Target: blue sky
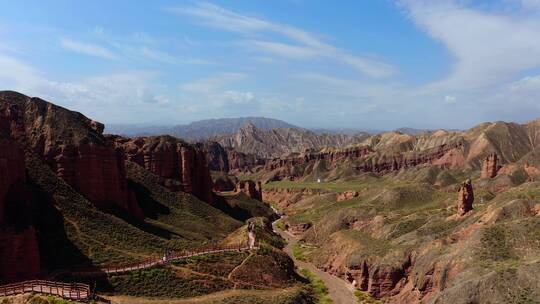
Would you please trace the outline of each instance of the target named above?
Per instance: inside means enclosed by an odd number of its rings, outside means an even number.
[[[540,117],[540,0],[469,1],[465,0],[368,0],[362,1],[254,0],[247,1],[0,1],[0,89],[18,90],[28,95],[41,97],[105,123],[176,124],[209,118],[251,116],[273,117],[306,127],[391,129],[405,126],[423,128],[467,128],[484,121],[502,120],[523,122]]]

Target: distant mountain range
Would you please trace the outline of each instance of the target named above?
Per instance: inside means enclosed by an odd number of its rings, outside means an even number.
[[[345,135],[350,137],[361,136],[365,134],[376,135],[387,131],[381,130],[358,128],[342,128],[336,129],[314,128],[310,129],[297,126],[281,120],[263,117],[242,117],[238,118],[232,118],[210,119],[197,121],[187,124],[182,124],[170,126],[145,125],[127,124],[110,124],[106,125],[105,133],[116,134],[130,137],[137,136],[168,135],[174,136],[191,142],[202,141],[221,135],[230,135],[237,132],[248,123],[261,130],[284,129],[297,129],[303,132],[310,131],[319,135]],[[412,135],[416,135],[431,131],[427,129],[403,128],[394,130],[402,133]]]
[[[189,124],[170,126],[149,126],[127,125],[112,124],[107,126],[105,132],[113,134],[118,134],[126,136],[171,135],[189,141],[201,141],[222,134],[232,134],[236,132],[241,128],[248,123],[252,124],[258,128],[264,130],[287,128],[291,128],[302,129],[299,127],[288,123],[284,121],[270,118],[260,117],[241,117],[239,118],[231,118],[211,119],[196,121]]]

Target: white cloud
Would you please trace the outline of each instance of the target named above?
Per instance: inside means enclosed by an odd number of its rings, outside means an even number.
[[[144,46],[133,46],[127,45],[115,44],[121,51],[127,55],[137,59],[144,59],[157,62],[179,65],[188,64],[202,65],[211,64],[208,61],[199,59],[191,59],[179,58],[166,52],[143,45]]]
[[[535,75],[537,76],[527,76],[509,85],[509,90],[514,92],[525,91],[533,91],[540,92],[540,75]]]
[[[460,1],[449,1],[406,0],[401,2],[407,9],[410,16],[415,23],[429,35],[444,45],[455,60],[451,73],[445,79],[433,83],[430,89],[455,89],[464,90],[484,88],[511,80],[520,72],[540,66],[540,40],[537,35],[540,31],[540,19],[533,17],[521,15],[504,14],[467,7]]]
[[[201,93],[210,93],[220,89],[227,85],[238,81],[244,79],[247,75],[240,73],[222,73],[212,77],[205,78],[182,84],[179,86],[180,90],[188,92]]]
[[[113,52],[108,49],[98,45],[74,41],[69,39],[64,38],[60,40],[60,45],[66,49],[82,54],[112,60],[117,59],[117,56]]]
[[[540,0],[516,0],[520,2],[523,7],[531,9],[540,9]]]
[[[291,58],[301,58],[307,56],[318,56],[330,60],[338,61],[351,67],[370,77],[377,78],[382,78],[390,76],[396,73],[396,68],[379,60],[375,60],[366,56],[356,56],[323,41],[314,35],[301,29],[287,25],[268,21],[263,19],[246,16],[223,8],[214,4],[202,2],[191,6],[169,8],[169,11],[179,14],[192,16],[197,18],[203,22],[203,24],[217,28],[221,30],[226,30],[243,34],[249,36],[262,33],[272,33],[281,35],[284,38],[294,41],[295,44],[254,40],[250,41],[253,47],[262,49],[266,52],[273,52],[279,55]]]
[[[37,75],[37,71],[31,67],[20,61],[14,58],[0,54],[0,82],[4,89],[23,90],[27,89],[32,86],[36,84],[40,84],[44,81],[39,77]]]
[[[447,95],[444,98],[444,102],[447,104],[455,104],[456,102],[456,98],[455,96]]]
[[[30,96],[36,96],[73,110],[79,111],[90,117],[99,120],[104,120],[117,119],[115,120],[145,118],[151,112],[156,110],[156,105],[165,106],[171,104],[170,98],[161,92],[164,88],[155,80],[159,74],[153,71],[143,71],[135,70],[105,75],[82,78],[69,82],[56,81],[50,77],[46,77],[40,71],[17,59],[0,54],[0,82],[3,89],[15,90]],[[127,109],[131,109],[130,114],[126,116]]]
[[[95,26],[92,30],[91,33],[92,33],[97,36],[103,36],[105,33],[105,29],[103,27],[99,26]]]
[[[287,58],[298,59],[309,59],[322,55],[317,50],[309,47],[298,46],[275,42],[250,40],[252,41],[246,41],[245,44],[250,47],[259,51],[263,52],[276,54]]]
[[[255,102],[256,98],[254,93],[252,92],[227,91],[225,91],[222,96],[222,102],[219,103],[222,105],[230,105],[239,106],[249,104]]]

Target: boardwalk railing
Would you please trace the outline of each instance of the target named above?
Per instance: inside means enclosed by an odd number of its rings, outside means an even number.
[[[191,250],[185,250],[173,253],[161,258],[153,258],[142,262],[118,266],[113,266],[98,268],[80,268],[76,270],[66,271],[57,271],[58,274],[69,272],[77,276],[97,276],[105,274],[114,274],[149,268],[158,265],[164,265],[174,261],[191,257],[214,253],[243,251],[251,249],[246,245],[242,244],[234,245],[218,246],[214,245]],[[77,283],[66,283],[42,280],[33,280],[0,286],[0,297],[5,296],[10,296],[30,292],[34,292],[58,296],[67,299],[81,301],[87,301],[91,295],[89,285]],[[257,244],[253,249],[260,249]]]
[[[196,256],[204,255],[213,253],[230,252],[242,251],[251,249],[245,244],[238,244],[234,245],[229,245],[221,246],[213,245],[195,249],[178,251],[161,258],[153,258],[140,262],[116,266],[108,266],[97,268],[81,268],[71,271],[72,274],[80,276],[96,276],[106,274],[115,274],[138,270],[145,269],[159,265],[163,265],[168,264],[174,261]],[[259,249],[258,244],[252,249]]]
[[[32,280],[6,285],[0,286],[0,297],[9,296],[30,292],[34,292],[58,296],[67,299],[81,301],[85,301],[89,299],[90,295],[90,288],[88,284],[72,283],[73,284],[41,280]]]

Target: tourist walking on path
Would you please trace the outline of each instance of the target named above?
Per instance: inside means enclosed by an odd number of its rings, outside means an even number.
[[[247,227],[248,237],[248,246],[251,251],[255,246],[255,223],[253,222],[249,222]]]

